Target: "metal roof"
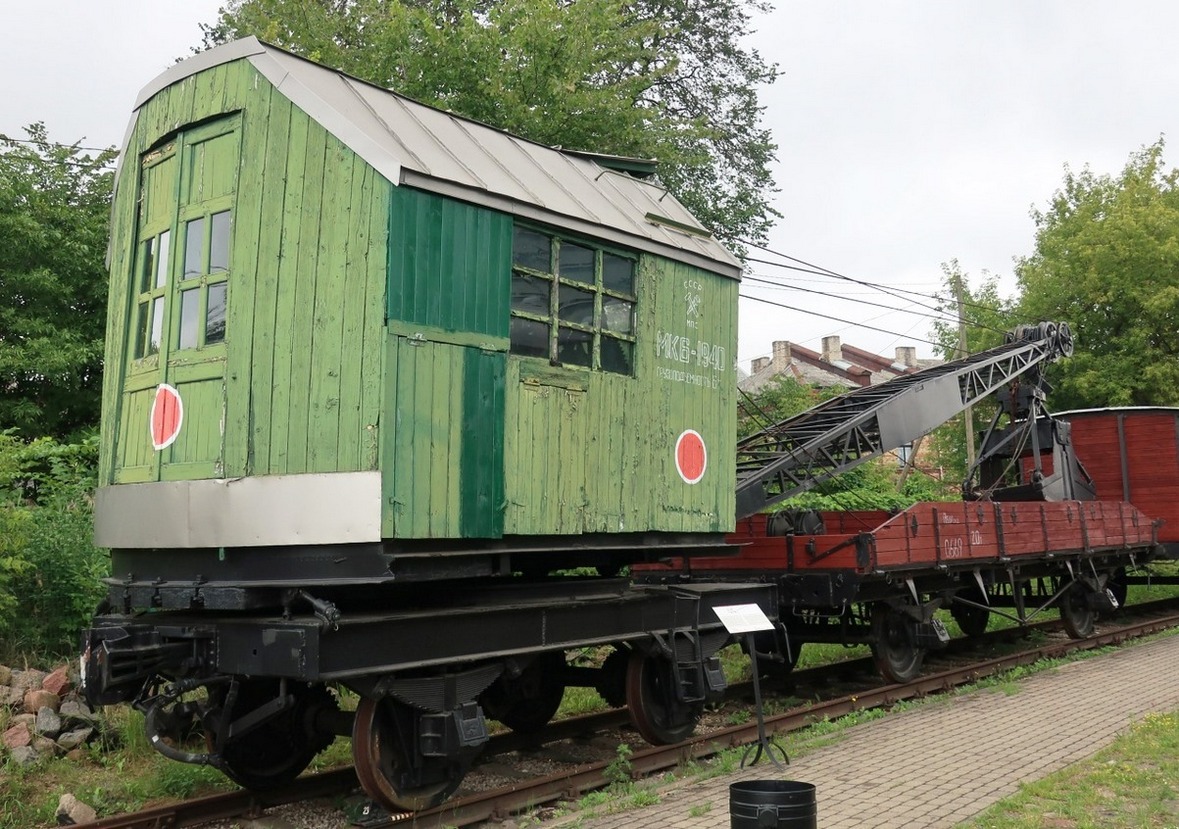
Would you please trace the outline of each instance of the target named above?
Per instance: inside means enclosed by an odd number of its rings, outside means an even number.
[[[657,184],[598,164],[590,153],[564,152],[437,109],[299,57],[250,37],[204,52],[171,67],[146,86],[135,103],[136,111],[163,89],[191,75],[233,60],[246,59],[280,92],[394,184],[404,184],[623,246],[664,256],[732,278],[740,277],[741,265],[673,196]]]

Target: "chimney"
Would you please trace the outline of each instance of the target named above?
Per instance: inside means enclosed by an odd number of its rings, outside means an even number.
[[[840,336],[828,336],[822,338],[822,361],[833,364],[842,359]]]
[[[896,363],[910,368],[917,367],[916,348],[913,346],[899,346],[895,348],[896,354]]]
[[[770,357],[757,357],[752,360],[751,369],[751,374],[756,374],[762,371],[767,366],[770,364]]]
[[[773,353],[772,364],[776,372],[781,372],[787,368],[791,360],[791,345],[789,341],[773,341]]]

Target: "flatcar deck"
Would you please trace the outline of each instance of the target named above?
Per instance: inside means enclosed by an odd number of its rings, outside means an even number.
[[[766,514],[743,519],[728,540],[741,548],[736,556],[695,558],[679,563],[693,573],[774,570],[796,572],[846,570],[861,576],[910,570],[945,569],[1072,555],[1086,555],[1138,549],[1151,550],[1157,542],[1158,524],[1127,502],[1083,501],[1006,503],[972,502],[920,503],[892,516],[880,511],[820,512],[824,533],[768,536]],[[656,571],[656,567],[643,567],[644,572]]]

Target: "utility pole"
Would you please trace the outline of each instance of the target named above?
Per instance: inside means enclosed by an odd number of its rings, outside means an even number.
[[[953,278],[958,310],[959,341],[957,357],[960,359],[968,356],[966,326],[964,310],[964,290],[961,272],[955,267],[953,271]],[[972,468],[975,460],[973,419],[971,407],[967,407],[964,413],[966,436],[966,465],[968,470]]]

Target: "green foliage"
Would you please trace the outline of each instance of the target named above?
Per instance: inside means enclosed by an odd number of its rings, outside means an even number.
[[[919,470],[912,470],[900,485],[900,467],[890,455],[878,462],[863,464],[849,471],[821,482],[812,489],[785,501],[772,509],[865,510],[871,509],[898,510],[920,501],[938,501],[961,496],[955,486],[948,487]],[[790,377],[778,376],[758,392],[741,401],[738,417],[739,438],[744,438],[772,424],[793,416],[847,391],[841,388],[823,388],[805,385]]]
[[[0,433],[0,643],[0,658],[11,658],[14,654],[71,655],[76,651],[79,629],[88,621],[102,593],[101,578],[107,574],[107,556],[92,545],[92,492],[97,462],[97,437],[90,436],[75,444],[62,444],[49,437],[25,443],[10,433]]]
[[[614,786],[630,786],[633,780],[633,771],[630,761],[633,751],[627,743],[620,743],[616,750],[616,756],[607,767],[605,771],[605,776]]]
[[[887,455],[884,461],[873,463],[866,463],[823,482],[812,489],[784,501],[777,509],[852,510],[875,510],[898,511],[918,502],[951,500],[958,494],[956,490],[915,469],[905,479],[903,486],[898,489],[899,466],[889,463]]]
[[[765,0],[638,0],[630,5],[614,0],[451,0],[436,3],[411,0],[229,0],[214,25],[204,27],[207,48],[249,34],[384,87],[545,144],[602,153],[660,159],[662,180],[706,226],[725,239],[751,238],[760,242],[776,213],[768,202],[774,189],[769,168],[776,148],[762,121],[756,87],[773,81],[778,71],[743,43],[752,13],[765,11]]]
[[[744,438],[780,421],[798,414],[838,395],[847,390],[839,388],[825,388],[803,384],[792,377],[780,375],[771,379],[762,389],[751,395],[743,395],[738,407],[738,438]]]
[[[26,435],[52,435],[65,440],[98,423],[107,283],[104,261],[112,184],[109,165],[114,156],[113,149],[91,156],[74,147],[51,143],[43,123],[27,126],[28,142],[0,135],[0,300],[0,426],[17,428]]]
[[[1120,176],[1096,175],[1087,168],[1076,174],[1066,168],[1064,182],[1045,211],[1032,213],[1037,226],[1035,252],[1018,263],[1017,273],[1022,292],[1020,311],[1025,318],[1063,320],[1072,326],[1077,348],[1072,359],[1055,364],[1048,374],[1053,383],[1053,409],[1134,405],[1179,405],[1179,170],[1166,170],[1163,161],[1163,139],[1131,156]]]

